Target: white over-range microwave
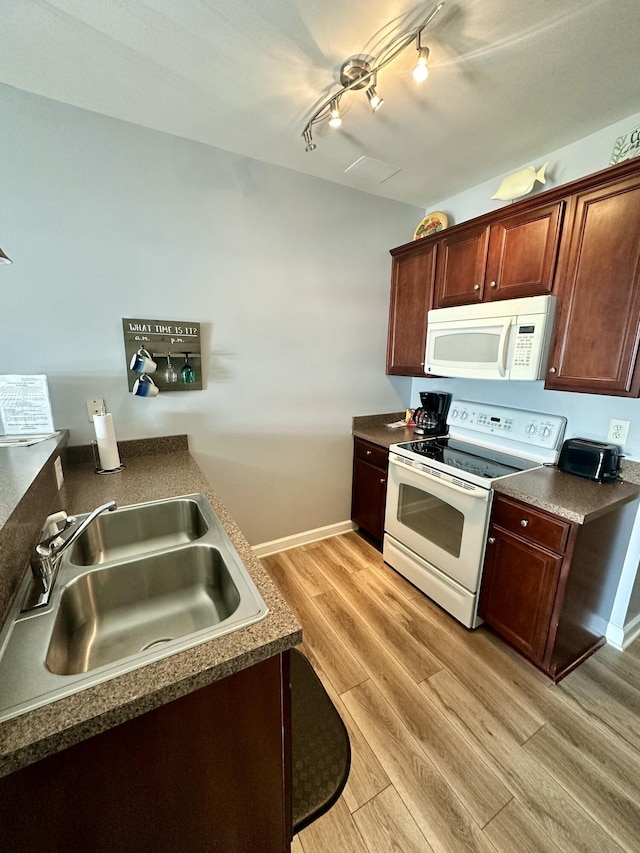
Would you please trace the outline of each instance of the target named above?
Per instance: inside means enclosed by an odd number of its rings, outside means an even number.
[[[514,380],[537,380],[545,377],[556,312],[556,297],[544,295],[432,310],[428,312],[425,373],[441,376],[481,379]]]

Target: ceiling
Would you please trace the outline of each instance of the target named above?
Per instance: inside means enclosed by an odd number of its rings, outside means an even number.
[[[335,0],[54,0],[0,0],[0,82],[83,108],[422,207],[505,172],[540,161],[542,155],[640,110],[640,77],[637,64],[640,33],[640,0],[449,0],[422,37],[431,50],[430,78],[417,85],[411,75],[416,53],[411,45],[378,76],[378,88],[386,103],[373,115],[362,92],[347,93],[342,102],[344,123],[338,131],[321,124],[313,130],[318,149],[307,154],[300,133],[318,103],[338,86],[339,68],[349,56],[374,53],[383,39],[426,17],[435,4],[396,0],[369,0],[357,3]],[[401,170],[381,183],[391,170],[346,169],[363,155]]]

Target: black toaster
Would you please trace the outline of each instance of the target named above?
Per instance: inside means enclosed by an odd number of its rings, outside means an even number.
[[[620,460],[623,458],[617,445],[599,442],[593,440],[578,438],[564,440],[558,463],[558,467],[561,471],[603,483],[618,481],[620,474]]]

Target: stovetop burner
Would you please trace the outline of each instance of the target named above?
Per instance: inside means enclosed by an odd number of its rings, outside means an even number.
[[[489,480],[537,467],[540,463],[452,438],[435,438],[398,444],[398,447],[416,454],[430,461],[435,462],[464,473],[473,474],[484,479]]]

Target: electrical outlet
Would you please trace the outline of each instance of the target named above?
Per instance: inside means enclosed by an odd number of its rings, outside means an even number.
[[[100,414],[103,406],[104,406],[104,399],[92,399],[86,401],[87,410],[89,421],[93,423],[93,414]]]
[[[607,439],[608,441],[622,446],[626,443],[631,422],[629,420],[617,419],[611,419]]]

